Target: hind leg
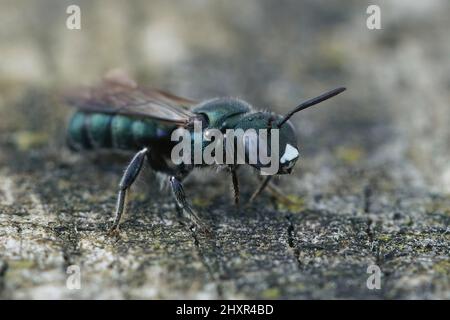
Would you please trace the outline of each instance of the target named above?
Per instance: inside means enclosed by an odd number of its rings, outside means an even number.
[[[119,184],[119,190],[116,208],[115,214],[115,218],[112,226],[109,231],[110,234],[116,233],[119,231],[119,227],[123,213],[126,211],[127,199],[128,197],[129,189],[136,179],[140,172],[143,166],[144,159],[148,153],[148,149],[144,148],[135,155],[127,167],[123,175]]]

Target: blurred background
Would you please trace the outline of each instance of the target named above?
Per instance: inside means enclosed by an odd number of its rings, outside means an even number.
[[[316,0],[294,1],[253,0],[113,1],[49,0],[31,1],[0,0],[0,140],[2,154],[13,148],[24,151],[62,148],[65,122],[71,110],[61,105],[57,96],[63,91],[74,86],[95,84],[109,69],[120,68],[127,70],[143,84],[162,88],[179,95],[201,100],[217,96],[237,96],[260,108],[285,113],[302,100],[338,86],[347,86],[348,92],[327,103],[299,114],[293,118],[298,130],[303,163],[297,169],[297,187],[326,187],[340,169],[358,169],[383,168],[383,172],[408,187],[424,187],[433,192],[450,193],[450,111],[450,42],[447,37],[450,26],[450,2],[446,0],[334,1]],[[66,29],[67,7],[73,3],[81,7],[81,30]],[[368,30],[366,8],[371,4],[380,5],[382,30]]]

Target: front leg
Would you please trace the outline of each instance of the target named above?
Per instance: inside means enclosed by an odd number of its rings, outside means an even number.
[[[250,198],[248,204],[252,203],[255,199],[258,196],[267,188],[268,192],[269,191],[273,198],[286,205],[291,205],[295,204],[294,202],[287,197],[281,192],[280,192],[276,186],[271,183],[272,176],[268,175],[270,176],[268,176],[262,180],[262,182],[259,187],[255,191]]]
[[[177,204],[181,209],[187,212],[190,219],[197,227],[204,231],[209,232],[209,229],[206,224],[202,221],[191,207],[188,202],[186,198],[185,193],[181,181],[174,176],[170,176],[170,183],[173,194]]]
[[[266,188],[272,177],[271,175],[268,175],[262,182],[255,192],[252,195],[249,200],[249,203],[253,202],[256,197]]]
[[[136,179],[140,172],[142,168],[145,157],[148,153],[148,149],[144,148],[135,155],[127,167],[123,175],[119,184],[119,190],[117,203],[116,207],[115,218],[112,226],[109,231],[110,234],[116,233],[119,231],[119,227],[122,215],[126,210],[127,201],[129,189]]]

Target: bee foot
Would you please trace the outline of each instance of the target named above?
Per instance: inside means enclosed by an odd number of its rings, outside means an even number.
[[[190,230],[195,233],[198,232],[209,237],[212,235],[212,231],[210,227],[204,224],[199,225],[199,224],[194,223],[190,225]]]
[[[112,237],[116,237],[120,236],[120,231],[118,227],[114,227],[114,226],[112,227],[108,230],[107,235]]]

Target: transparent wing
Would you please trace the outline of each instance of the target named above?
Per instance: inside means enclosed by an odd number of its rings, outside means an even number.
[[[184,98],[156,89],[140,87],[134,81],[127,79],[106,79],[100,86],[75,92],[66,96],[66,100],[69,105],[88,112],[97,112],[145,117],[167,122],[175,123],[179,125],[187,125],[196,115],[188,109],[198,102]]]

